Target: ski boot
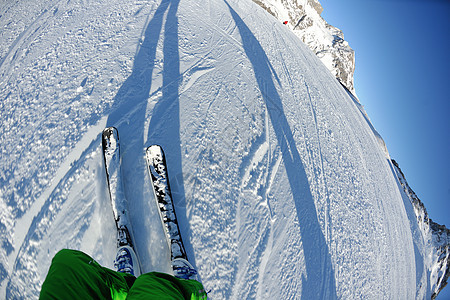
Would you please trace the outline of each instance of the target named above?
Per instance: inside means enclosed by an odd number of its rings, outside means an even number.
[[[178,278],[181,279],[194,280],[198,281],[199,280],[198,276],[198,272],[194,268],[186,259],[182,258],[175,258],[172,262],[173,275]]]
[[[135,253],[133,249],[129,246],[122,246],[118,249],[114,263],[114,265],[117,271],[122,273],[126,273],[136,276],[134,277],[138,277],[140,274],[140,269],[136,254]]]

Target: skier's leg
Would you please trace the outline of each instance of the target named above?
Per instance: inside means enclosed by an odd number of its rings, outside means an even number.
[[[186,280],[180,279],[168,274],[156,272],[151,272],[139,276],[129,291],[127,299],[207,299],[206,293],[201,283],[195,280]]]
[[[53,259],[48,273],[41,290],[40,299],[125,299],[130,286],[134,283],[135,277],[131,275],[123,273],[119,273],[101,266],[89,256],[80,251],[64,249],[57,253]]]

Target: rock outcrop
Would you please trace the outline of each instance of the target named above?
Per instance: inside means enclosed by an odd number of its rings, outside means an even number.
[[[328,24],[321,16],[323,9],[320,3],[316,0],[252,0],[262,7],[279,20],[284,23],[287,21],[286,25],[313,51],[336,77],[349,91],[355,95],[354,82],[353,76],[355,68],[355,52],[344,39],[342,31],[335,27]]]
[[[431,293],[431,299],[435,299],[439,293],[447,284],[448,279],[450,275],[450,230],[445,227],[434,222],[429,217],[427,211],[424,205],[407,183],[404,175],[396,161],[392,160],[393,165],[395,166],[397,175],[405,193],[410,200],[414,210],[423,241],[415,241],[416,244],[420,242],[424,245],[417,248],[423,248],[424,263],[428,273]]]

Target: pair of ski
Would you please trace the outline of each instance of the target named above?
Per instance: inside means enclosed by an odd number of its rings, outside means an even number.
[[[174,274],[176,273],[179,265],[179,261],[187,261],[187,257],[176,216],[172,198],[167,170],[167,166],[163,149],[158,145],[152,145],[146,149],[146,161],[159,213],[168,245],[171,253],[171,263]],[[119,136],[117,129],[113,127],[105,128],[102,135],[102,146],[110,198],[117,230],[117,248],[127,246],[133,249],[134,253],[137,253],[133,242],[131,226],[128,217],[127,201],[124,192],[121,171],[121,162]]]

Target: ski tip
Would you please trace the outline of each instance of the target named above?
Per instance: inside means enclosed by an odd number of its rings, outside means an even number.
[[[149,156],[164,155],[164,152],[161,146],[156,144],[154,145],[152,145],[148,147],[147,146],[146,153]]]
[[[108,127],[104,129],[102,133],[102,147],[104,152],[107,148],[110,148],[111,141],[115,141],[114,146],[115,148],[118,144],[119,140],[118,130],[114,127]]]
[[[104,144],[106,140],[110,140],[111,138],[112,135],[114,139],[118,141],[119,139],[118,131],[117,128],[113,127],[108,127],[103,130],[102,135],[103,144]]]
[[[158,145],[159,144],[155,144],[154,145],[150,145],[148,148],[147,146],[147,150],[154,149],[161,149],[162,151],[162,146]]]
[[[103,136],[110,136],[111,134],[115,134],[117,137],[118,139],[118,131],[116,127],[112,126],[110,127],[108,127],[103,130]]]

